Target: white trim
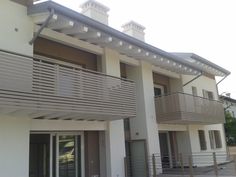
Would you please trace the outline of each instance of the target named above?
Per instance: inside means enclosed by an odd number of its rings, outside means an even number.
[[[53,170],[52,172],[53,166],[53,136],[54,135],[50,134],[50,163],[49,161],[50,165],[49,172],[50,173],[50,177],[53,177]]]
[[[154,88],[159,88],[161,91],[161,95],[165,94],[164,86],[163,85],[155,84],[154,83]]]
[[[56,177],[59,177],[59,145],[58,144],[59,140],[59,136],[56,134],[55,133],[56,139],[56,145],[55,143],[56,147]]]
[[[81,177],[85,177],[85,150],[84,145],[85,147],[84,142],[84,132],[81,132]]]

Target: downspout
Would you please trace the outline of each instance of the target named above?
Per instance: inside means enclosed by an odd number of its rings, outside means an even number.
[[[229,157],[230,152],[229,151],[229,147],[227,145],[226,134],[226,130],[224,125],[226,124],[224,123],[222,123],[222,128],[225,139],[225,143],[223,144],[225,144],[227,156]],[[218,85],[230,75],[228,73],[226,76],[222,78],[219,82],[216,83],[216,87],[218,95],[219,95],[219,92]],[[231,106],[226,106],[228,107],[224,108],[224,118],[225,116],[226,110]],[[224,119],[225,121],[225,118]]]
[[[40,27],[39,29],[34,36],[29,42],[30,45],[32,45],[35,41],[42,31],[48,24],[49,22],[52,18],[55,12],[54,9],[50,9],[50,13],[46,20],[45,21]]]
[[[197,79],[203,75],[203,74],[202,70],[201,73],[189,81],[187,83],[183,84],[183,88],[184,87],[190,83]]]

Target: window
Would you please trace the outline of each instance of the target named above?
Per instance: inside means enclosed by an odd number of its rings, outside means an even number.
[[[203,90],[203,97],[211,100],[214,100],[214,96],[213,92],[205,90]]]
[[[192,94],[195,96],[199,95],[197,93],[197,88],[193,86],[192,87]]]
[[[200,145],[200,149],[203,150],[207,150],[207,148],[205,136],[205,131],[203,130],[198,130],[199,139]]]
[[[160,85],[154,85],[154,95],[156,96],[160,96],[164,94],[164,86]]]
[[[210,130],[209,133],[209,137],[210,141],[211,149],[222,148],[222,144],[220,132],[219,130]]]

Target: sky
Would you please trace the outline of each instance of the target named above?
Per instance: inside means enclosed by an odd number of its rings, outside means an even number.
[[[121,25],[131,20],[135,21],[146,27],[145,34],[145,41],[150,44],[168,52],[192,52],[223,67],[231,72],[231,75],[227,77],[224,81],[219,84],[219,94],[226,93],[231,93],[231,97],[236,99],[236,18],[236,0],[96,0],[110,8],[109,15],[109,26],[110,26],[121,31]],[[54,0],[54,1],[80,12],[79,4],[80,6],[85,0]]]

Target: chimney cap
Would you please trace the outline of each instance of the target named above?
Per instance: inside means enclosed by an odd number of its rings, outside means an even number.
[[[85,11],[90,8],[94,8],[103,12],[106,13],[110,10],[108,7],[100,3],[95,0],[89,0],[85,1],[82,5],[81,3],[80,8],[82,8],[82,11]]]
[[[146,28],[142,25],[132,20],[126,23],[121,26],[122,27],[124,31],[128,30],[132,28],[137,30],[141,32],[143,32],[145,29]]]

